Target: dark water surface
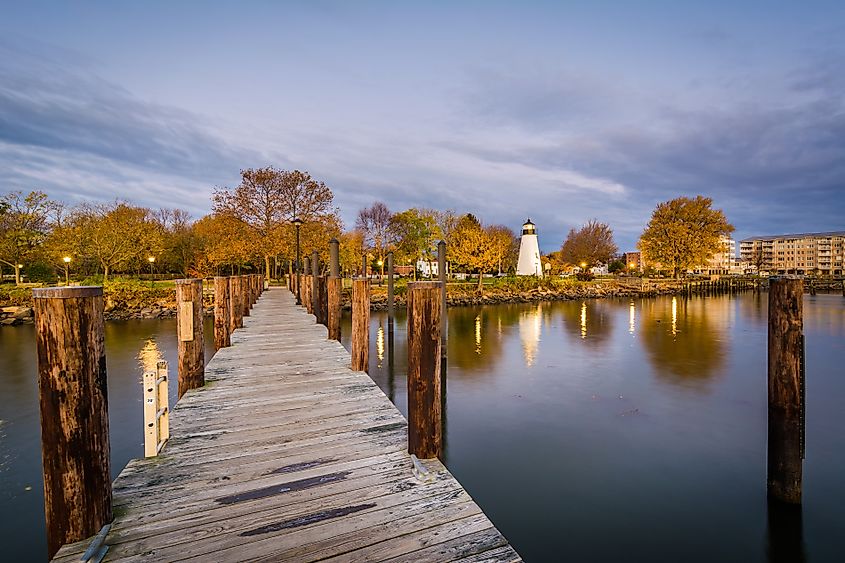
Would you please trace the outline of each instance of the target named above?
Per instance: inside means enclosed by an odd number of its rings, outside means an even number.
[[[457,308],[449,312],[445,463],[527,561],[592,562],[845,561],[845,299],[837,294],[805,297],[807,416],[803,514],[766,506],[767,294],[747,294],[741,296],[577,301],[556,303]],[[397,315],[392,359],[386,314],[372,316],[370,375],[406,414],[406,319],[404,311]],[[348,347],[349,322],[346,318],[343,343]]]
[[[449,311],[448,380],[446,410],[446,464],[527,561],[842,561],[845,525],[845,299],[835,294],[805,297],[805,330],[807,346],[807,432],[803,513],[766,509],[766,294],[685,299],[610,300],[459,308]],[[46,558],[35,357],[33,326],[0,329],[0,560],[35,561]],[[131,458],[143,456],[140,355],[158,350],[172,364],[171,399],[175,399],[176,338],[174,320],[107,323],[107,344],[113,474]],[[391,349],[386,314],[373,313],[371,329],[371,376],[405,413],[406,409],[406,333],[404,312],[398,312]],[[347,317],[343,329],[345,346],[350,327]]]

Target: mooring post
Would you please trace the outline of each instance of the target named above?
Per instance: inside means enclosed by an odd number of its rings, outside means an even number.
[[[228,277],[229,291],[229,324],[230,328],[229,332],[231,336],[234,330],[240,327],[239,314],[239,309],[237,304],[238,294],[238,283],[236,275]]]
[[[320,313],[319,322],[328,328],[328,308],[327,285],[328,279],[326,275],[320,275],[318,278],[319,283],[318,284],[320,296],[319,300],[320,306]]]
[[[408,285],[407,301],[408,317],[408,373],[407,377],[408,397],[408,428],[409,452],[421,459],[438,458],[442,456],[441,351],[442,342],[440,333],[442,310],[440,289],[442,282],[413,282]]]
[[[227,277],[215,277],[214,282],[215,298],[214,319],[215,349],[219,349],[230,346],[230,321],[229,317],[230,313],[229,283]]]
[[[392,251],[387,253],[387,268],[388,272],[387,277],[387,297],[388,319],[388,330],[392,332],[394,321],[394,265],[393,263],[394,255]]]
[[[309,275],[311,271],[309,256],[308,257],[303,258],[303,274],[300,281],[302,286],[301,291],[302,299],[302,303],[308,313],[312,313],[312,311],[309,297],[310,285],[310,280]]]
[[[342,279],[340,278],[339,257],[339,240],[332,238],[329,243],[330,255],[330,276],[327,282],[327,304],[328,338],[335,340],[340,341],[341,337],[340,326]]]
[[[241,308],[242,306],[241,316],[245,317],[249,317],[249,308],[252,307],[252,300],[250,296],[249,274],[244,274],[241,278]]]
[[[353,280],[352,305],[352,337],[351,354],[352,360],[351,369],[355,371],[363,371],[368,372],[369,354],[370,289],[368,279],[363,277]]]
[[[769,283],[768,324],[768,468],[767,491],[769,497],[786,503],[799,504],[802,498],[802,462],[804,455],[804,425],[805,417],[803,356],[804,352],[803,319],[803,282],[799,279],[772,278]]]
[[[190,389],[204,386],[203,308],[202,303],[202,280],[197,279],[176,280],[178,360],[178,397],[180,398]]]
[[[321,313],[322,307],[320,303],[320,298],[321,294],[320,289],[320,282],[319,278],[320,272],[319,255],[316,250],[312,252],[311,260],[312,274],[311,282],[312,310],[317,323],[321,323]]]
[[[33,289],[39,382],[43,478],[48,555],[51,559],[62,545],[82,540],[94,535],[105,525],[112,521],[112,502],[106,361],[104,341],[104,303],[102,287],[80,287]]]
[[[446,278],[446,242],[442,240],[437,244],[438,254],[438,275],[441,285],[440,289],[441,295],[441,327],[440,331],[441,337],[441,357],[447,357],[447,301]]]

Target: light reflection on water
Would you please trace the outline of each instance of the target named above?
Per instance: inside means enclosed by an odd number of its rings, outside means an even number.
[[[803,510],[798,518],[786,511],[767,508],[765,493],[766,441],[766,294],[749,293],[737,296],[580,301],[454,308],[449,310],[445,442],[445,462],[526,560],[620,561],[779,561],[778,552],[794,560],[837,560],[839,530],[845,529],[845,486],[840,474],[845,464],[845,435],[840,431],[845,382],[839,367],[845,363],[845,299],[832,294],[805,298],[808,380],[808,437]],[[386,368],[371,364],[370,375],[404,413],[407,409],[405,312],[398,312]],[[387,316],[373,313],[374,332]]]

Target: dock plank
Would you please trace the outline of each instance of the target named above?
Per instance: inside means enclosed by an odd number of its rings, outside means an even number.
[[[370,561],[520,561],[519,556],[452,475],[437,461],[428,462],[435,478],[424,483],[415,477],[407,450],[407,422],[366,373],[351,371],[349,354],[338,342],[327,340],[327,331],[305,312],[285,289],[270,289],[262,295],[244,325],[231,335],[232,346],[219,350],[206,367],[206,386],[187,392],[171,412],[171,440],[156,458],[132,460],[114,482],[115,520],[104,543],[110,547],[104,561]],[[78,561],[89,541],[64,546],[53,560],[58,562]]]

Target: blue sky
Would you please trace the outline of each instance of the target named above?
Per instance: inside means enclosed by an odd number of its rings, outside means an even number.
[[[41,189],[66,201],[127,199],[147,206],[182,207],[199,216],[209,211],[212,188],[237,185],[239,168],[269,165],[307,170],[331,186],[345,222],[351,226],[358,209],[379,199],[395,210],[423,206],[474,212],[487,222],[518,228],[527,215],[538,224],[543,250],[555,250],[571,228],[593,218],[611,223],[621,250],[631,250],[656,203],[682,195],[707,194],[737,228],[736,236],[845,229],[845,2],[701,2],[93,2],[0,2],[0,191]]]

